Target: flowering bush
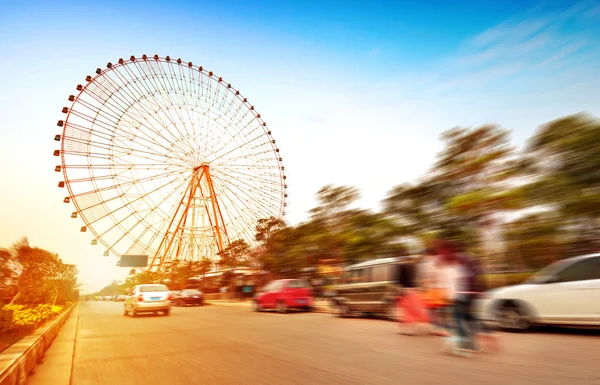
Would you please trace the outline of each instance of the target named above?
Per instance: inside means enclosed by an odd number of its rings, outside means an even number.
[[[34,329],[46,321],[54,317],[62,312],[63,308],[62,306],[58,306],[46,304],[44,304],[31,307],[26,307],[22,305],[5,305],[0,312],[0,330],[7,331],[23,329]]]

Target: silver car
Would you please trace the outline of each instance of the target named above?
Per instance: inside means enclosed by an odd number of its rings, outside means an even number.
[[[135,286],[131,291],[124,304],[124,315],[130,315],[133,317],[141,313],[150,312],[156,314],[161,311],[166,316],[170,315],[171,305],[171,295],[167,286],[160,284],[146,284]]]

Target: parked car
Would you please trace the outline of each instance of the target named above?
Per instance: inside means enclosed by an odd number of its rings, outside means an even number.
[[[166,285],[158,284],[145,284],[143,285],[138,285],[133,288],[124,303],[124,315],[130,315],[133,317],[141,313],[150,312],[156,314],[160,312],[167,316],[170,314],[171,308],[171,295]]]
[[[203,293],[201,291],[194,289],[187,289],[181,291],[179,295],[176,297],[175,302],[177,306],[196,305],[203,305],[204,303]]]
[[[314,300],[312,291],[307,281],[302,279],[283,279],[270,282],[256,294],[252,301],[252,306],[254,311],[260,311],[268,309],[275,309],[281,313],[286,313],[290,309],[298,309],[309,310],[312,308]]]
[[[505,287],[488,292],[486,298],[478,302],[479,310],[485,320],[496,322],[502,327],[511,331],[523,331],[535,324],[569,325],[590,326],[600,326],[600,254],[591,254],[567,259],[554,263],[543,269],[521,284]]]
[[[389,319],[396,319],[396,299],[401,288],[400,282],[401,264],[405,262],[405,257],[377,259],[348,266],[344,270],[343,276],[340,283],[332,287],[332,303],[337,317],[346,317],[354,313],[364,313],[377,314]]]
[[[124,302],[126,300],[127,296],[125,295],[118,295],[116,301],[120,302]]]

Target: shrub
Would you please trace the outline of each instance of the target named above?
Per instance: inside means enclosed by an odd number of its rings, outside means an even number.
[[[46,321],[51,319],[62,312],[63,308],[62,306],[57,306],[46,304],[30,307],[26,307],[22,305],[5,305],[0,312],[0,327],[3,332],[18,330],[32,330],[36,328]]]

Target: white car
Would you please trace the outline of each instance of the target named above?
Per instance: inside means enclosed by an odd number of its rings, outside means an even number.
[[[511,331],[524,331],[534,324],[543,324],[585,326],[600,326],[600,254],[591,254],[567,259],[554,263],[543,269],[521,284],[493,290],[487,293],[487,297],[479,303],[483,319],[497,322],[504,328]]]
[[[132,289],[124,304],[124,316],[130,315],[133,317],[141,313],[146,313],[150,312],[156,314],[161,311],[166,316],[170,315],[171,305],[171,295],[167,286],[160,284],[146,284],[136,286]]]

